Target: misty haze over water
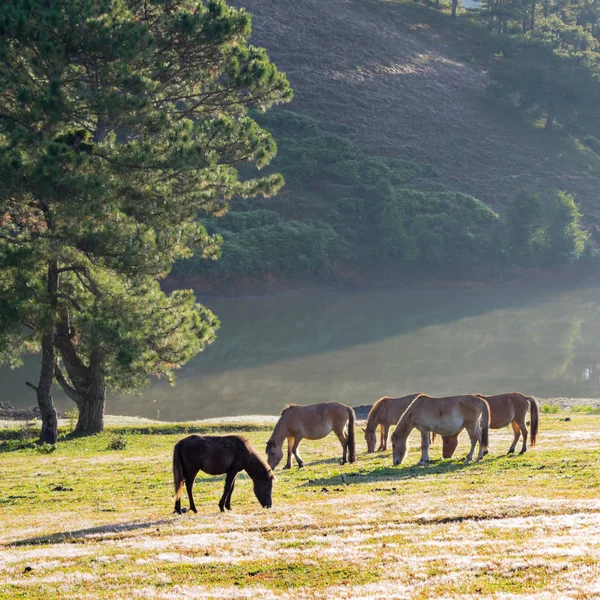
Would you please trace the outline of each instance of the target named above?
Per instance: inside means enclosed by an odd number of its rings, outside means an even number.
[[[182,420],[249,414],[278,414],[285,404],[338,400],[351,405],[370,404],[383,395],[402,395],[418,391],[437,396],[476,392],[490,394],[516,390],[543,397],[600,397],[600,288],[581,288],[562,291],[537,289],[533,286],[499,284],[480,288],[367,291],[315,291],[266,297],[210,298],[202,300],[222,319],[217,341],[180,371],[175,388],[156,381],[139,396],[109,396],[107,414],[133,415],[170,420]],[[36,379],[36,359],[30,359],[26,367],[16,371],[2,370],[0,400],[23,408],[35,405],[35,396],[22,382]],[[74,405],[56,391],[56,406],[69,411]]]

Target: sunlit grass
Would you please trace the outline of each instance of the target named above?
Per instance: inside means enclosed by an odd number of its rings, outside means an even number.
[[[341,450],[335,437],[317,442],[304,441],[300,447],[306,468],[278,471],[271,511],[261,509],[245,474],[241,474],[234,493],[232,513],[220,514],[217,503],[222,491],[223,477],[199,476],[194,489],[199,514],[172,515],[171,455],[173,444],[193,428],[184,424],[117,428],[91,438],[62,438],[53,453],[41,454],[32,443],[18,450],[11,431],[3,431],[0,440],[0,598],[39,598],[205,597],[209,598],[274,597],[332,598],[379,597],[511,597],[542,594],[546,597],[592,597],[597,591],[600,567],[600,417],[583,408],[542,416],[539,445],[522,456],[505,456],[513,434],[507,430],[491,432],[491,454],[480,463],[465,466],[466,438],[461,440],[455,459],[442,461],[439,443],[434,445],[431,466],[418,468],[418,437],[414,437],[405,464],[394,468],[389,454],[367,454],[360,434],[357,463],[339,466]],[[248,438],[261,453],[272,427],[255,423],[210,424],[210,433],[248,430]]]

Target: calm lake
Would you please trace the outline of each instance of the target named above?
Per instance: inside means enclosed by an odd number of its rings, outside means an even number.
[[[383,395],[402,395],[417,391],[438,395],[478,392],[490,394],[516,390],[544,397],[600,397],[600,288],[574,288],[568,291],[542,290],[531,287],[500,284],[473,289],[431,289],[360,292],[336,291],[315,291],[266,297],[210,298],[203,300],[223,321],[217,341],[180,371],[175,388],[157,381],[140,396],[110,396],[107,413],[177,420],[248,414],[277,414],[286,403],[307,403],[336,400],[352,405],[371,403]],[[36,379],[36,361],[32,358],[22,370],[0,370],[0,400],[23,408],[35,405],[35,394],[22,382]],[[56,406],[68,411],[74,404],[57,392]]]

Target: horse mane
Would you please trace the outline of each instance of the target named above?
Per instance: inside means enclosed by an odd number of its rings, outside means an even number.
[[[248,474],[252,479],[256,478],[261,480],[270,479],[274,479],[275,475],[270,467],[256,452],[245,439],[244,439],[248,453],[245,468]]]
[[[280,414],[281,415],[282,415],[287,411],[292,408],[296,406],[296,404],[287,404],[282,410]]]
[[[375,402],[371,408],[368,415],[366,426],[367,430],[375,429],[377,424],[374,424],[375,417],[379,412],[383,406],[383,402],[391,398],[388,396],[384,396]]]
[[[402,428],[406,428],[406,423],[412,415],[415,406],[418,400],[422,397],[431,397],[426,394],[419,393],[411,402],[407,408],[401,416],[396,427],[396,431],[402,423]]]

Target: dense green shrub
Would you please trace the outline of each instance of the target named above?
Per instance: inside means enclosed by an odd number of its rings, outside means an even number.
[[[277,110],[259,117],[261,124],[271,130],[278,141],[279,152],[271,167],[285,176],[287,186],[275,199],[233,202],[230,212],[221,217],[202,220],[209,231],[223,238],[221,258],[217,262],[198,259],[186,264],[186,272],[200,272],[211,277],[228,278],[313,274],[328,274],[333,264],[349,265],[353,269],[367,269],[373,265],[428,268],[440,266],[458,267],[482,264],[540,266],[564,264],[581,258],[586,246],[586,235],[579,226],[579,214],[571,196],[558,191],[546,200],[535,194],[523,192],[510,205],[504,224],[494,211],[473,196],[446,190],[441,182],[430,181],[438,175],[433,165],[421,165],[405,158],[385,159],[369,156],[348,139],[328,132],[310,117],[285,110]],[[416,189],[422,181],[427,182],[424,189]]]
[[[588,245],[588,235],[580,226],[579,222],[581,217],[573,196],[563,191],[556,190],[547,197],[524,191],[515,197],[507,212],[507,226],[509,245],[507,249],[513,263],[526,266],[558,266],[578,261],[584,254]]]
[[[600,154],[600,140],[592,135],[587,135],[583,138],[582,142],[591,149],[594,153]]]
[[[465,194],[450,192],[438,192],[428,193],[408,188],[395,189],[392,201],[387,204],[382,212],[381,228],[385,233],[383,240],[385,249],[389,258],[402,260],[430,266],[447,264],[466,265],[489,261],[492,251],[491,245],[492,239],[491,230],[498,224],[499,216],[477,199]]]
[[[275,212],[263,209],[245,212],[231,212],[219,219],[208,219],[205,223],[209,231],[220,234],[223,239],[221,258],[217,261],[196,260],[185,273],[200,271],[207,274],[227,278],[233,278],[241,276],[260,276],[268,274],[321,274],[327,272],[333,247],[338,239],[335,232],[327,223],[312,221],[285,221]],[[179,273],[183,267],[187,267],[189,263],[182,263]]]

